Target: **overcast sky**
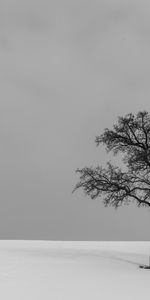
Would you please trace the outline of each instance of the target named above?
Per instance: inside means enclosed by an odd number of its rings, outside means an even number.
[[[119,115],[124,115],[129,112],[136,113],[140,110],[150,110],[150,6],[149,1],[117,0],[35,0],[0,0],[0,239],[47,239],[70,240],[150,240],[150,211],[145,208],[138,209],[135,205],[125,206],[116,211],[112,208],[104,208],[99,199],[93,201],[86,197],[79,191],[72,195],[72,191],[78,179],[75,169],[87,166],[101,164],[108,159],[104,149],[95,145],[95,136],[102,133],[105,127],[111,127]]]

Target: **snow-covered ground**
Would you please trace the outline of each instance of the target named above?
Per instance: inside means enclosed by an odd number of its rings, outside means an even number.
[[[139,269],[139,264],[147,264],[150,248],[148,242],[85,242],[33,241],[0,241],[0,298],[4,300],[8,299],[19,300],[72,300],[83,299],[87,300],[91,299],[96,300],[102,299],[104,300],[113,299],[117,300],[132,299],[146,299],[150,292],[150,270]]]

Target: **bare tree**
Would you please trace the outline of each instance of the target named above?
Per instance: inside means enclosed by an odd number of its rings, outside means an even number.
[[[111,205],[116,208],[117,208],[123,204],[128,204],[132,201],[136,201],[138,206],[150,206],[150,115],[145,111],[136,113],[135,117],[132,113],[128,114],[124,117],[119,117],[117,123],[113,126],[113,130],[105,129],[103,134],[96,137],[96,145],[104,144],[108,153],[112,151],[114,155],[121,154],[123,155],[123,162],[125,166],[125,171],[109,162],[108,161],[106,169],[100,166],[96,167],[85,167],[76,171],[80,176],[80,181],[75,185],[74,191],[80,188],[82,188],[86,195],[90,196],[93,199],[101,197],[105,206]]]

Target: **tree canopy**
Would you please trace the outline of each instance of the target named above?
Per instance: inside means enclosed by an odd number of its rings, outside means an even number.
[[[120,167],[114,165],[110,162],[107,163],[107,167],[103,168],[102,166],[92,167],[85,167],[81,169],[77,169],[76,172],[79,173],[80,179],[76,185],[74,191],[80,188],[82,188],[85,194],[94,199],[100,196],[105,206],[110,205],[117,208],[123,204],[128,204],[132,201],[136,201],[138,206],[150,206],[150,116],[148,112],[144,111],[140,111],[134,116],[131,112],[123,117],[118,117],[117,123],[114,125],[112,130],[106,128],[101,135],[96,137],[96,145],[98,146],[101,144],[105,145],[106,151],[108,152],[112,151],[114,155],[120,154],[124,155],[122,160],[126,168],[124,172]]]

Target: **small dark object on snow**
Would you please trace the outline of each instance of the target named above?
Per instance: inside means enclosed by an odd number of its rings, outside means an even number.
[[[150,266],[146,265],[140,265],[139,268],[146,269],[150,269]]]

